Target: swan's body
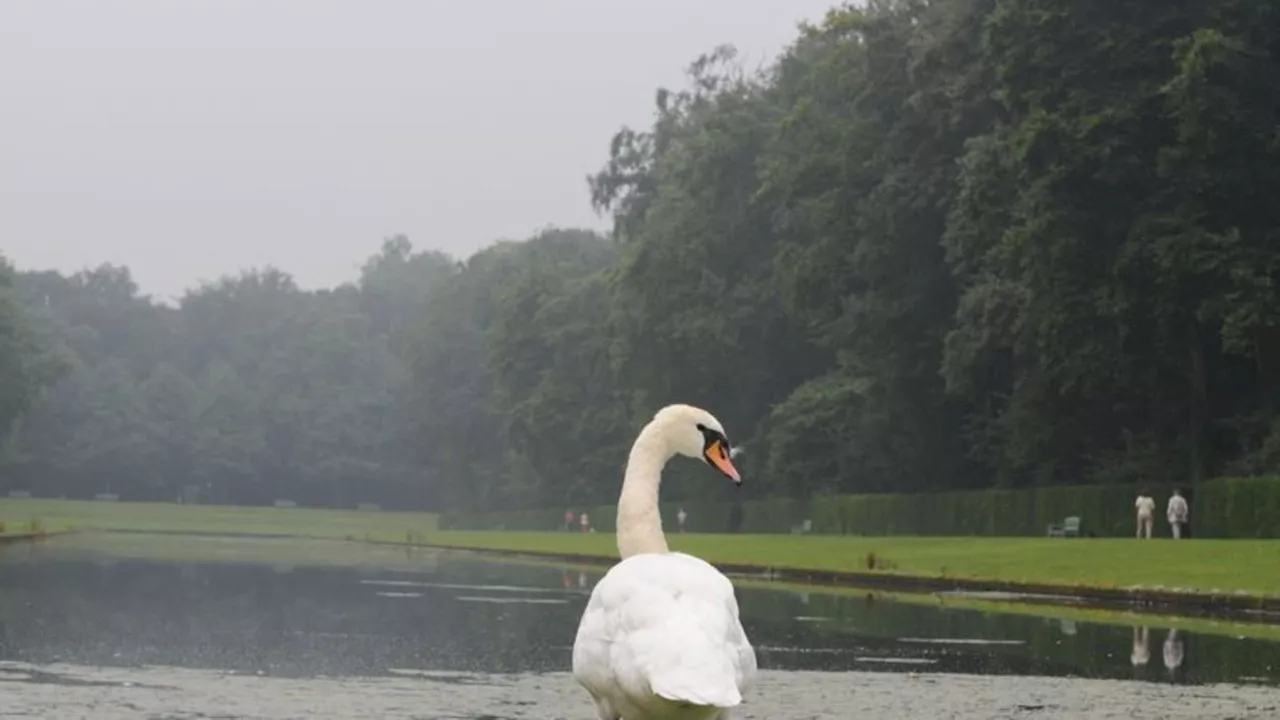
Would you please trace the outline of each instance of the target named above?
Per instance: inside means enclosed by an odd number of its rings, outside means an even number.
[[[631,452],[618,507],[618,545],[622,559],[595,586],[581,620],[574,647],[573,674],[594,699],[601,720],[726,720],[756,673],[756,657],[740,623],[734,589],[728,578],[702,559],[668,551],[658,512],[658,490],[662,468],[674,454],[703,457],[738,483],[738,475],[729,460],[730,450],[719,423],[706,412],[687,406],[671,406],[660,411],[638,437]]]

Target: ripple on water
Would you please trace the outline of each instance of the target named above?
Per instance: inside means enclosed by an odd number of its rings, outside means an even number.
[[[898,643],[940,645],[965,645],[998,646],[1003,645],[1012,646],[1025,645],[1027,641],[1019,640],[976,638],[923,638],[906,637],[897,639]]]
[[[456,596],[454,600],[465,602],[481,602],[503,604],[532,604],[561,605],[568,604],[568,600],[553,598],[500,597],[486,596]]]
[[[359,581],[361,585],[371,585],[399,587],[433,588],[455,590],[468,590],[488,592],[549,593],[558,594],[581,594],[578,589],[551,588],[527,586],[472,584],[403,580],[364,579]]]

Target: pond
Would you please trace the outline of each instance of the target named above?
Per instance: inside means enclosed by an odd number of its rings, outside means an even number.
[[[289,718],[296,717],[593,718],[590,703],[567,674],[578,617],[599,571],[502,562],[467,555],[320,541],[93,534],[0,549],[0,695],[6,698],[0,717]],[[743,620],[765,672],[736,718],[951,717],[1280,717],[1280,631],[1198,622],[1178,631],[1156,622],[1130,626],[1134,618],[1074,612],[1046,618],[1029,610],[941,597],[903,597],[738,583]]]

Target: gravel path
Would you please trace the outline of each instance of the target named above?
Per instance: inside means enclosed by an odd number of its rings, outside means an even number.
[[[231,675],[217,672],[162,667],[118,668],[0,663],[0,718],[67,720],[205,720],[421,719],[444,720],[595,720],[586,697],[568,674],[522,675],[481,675],[403,671],[396,677],[290,679]],[[1280,717],[1280,689],[1240,685],[1178,686],[1136,682],[1001,676],[995,677],[934,674],[785,672],[765,671],[736,720],[796,720],[860,718],[919,718],[928,720],[1157,719],[1247,719]]]

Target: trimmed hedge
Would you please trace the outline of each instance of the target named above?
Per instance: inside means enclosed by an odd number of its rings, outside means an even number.
[[[1075,514],[1082,518],[1082,533],[1102,537],[1131,536],[1135,531],[1134,504],[1140,485],[1112,485],[1104,486],[1057,486],[1015,490],[996,489],[925,494],[892,494],[825,496],[806,501],[789,499],[745,501],[741,503],[741,533],[789,533],[809,518],[814,533],[864,535],[957,535],[1024,536],[1045,535],[1048,525]],[[1187,488],[1194,537],[1243,538],[1280,538],[1280,477],[1219,478]],[[471,514],[447,514],[440,519],[442,529],[554,531],[562,526],[565,509],[553,510],[525,510]],[[682,505],[688,513],[687,530],[694,532],[729,532],[733,509],[728,502],[663,503],[661,512],[668,530],[675,527],[675,515]],[[615,530],[616,505],[586,507],[592,527],[603,533]],[[1152,485],[1157,506],[1156,533],[1168,534],[1162,515],[1172,487]],[[575,515],[585,508],[574,508]]]

